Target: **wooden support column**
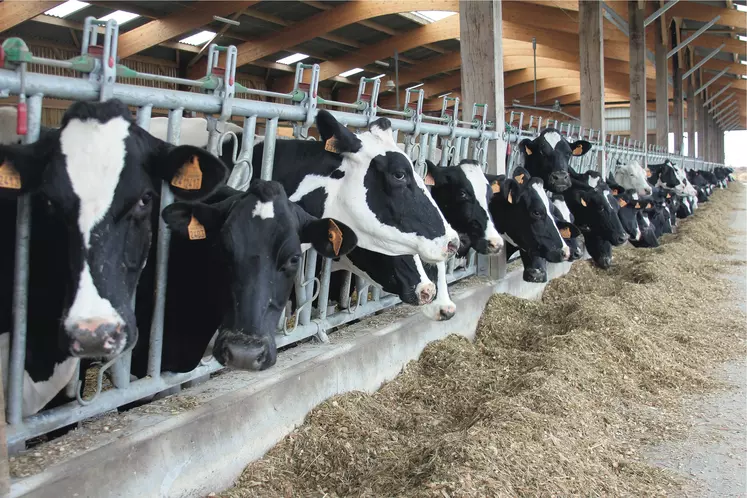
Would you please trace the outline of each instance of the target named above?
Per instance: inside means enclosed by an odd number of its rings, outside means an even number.
[[[504,104],[502,6],[502,0],[488,0],[486,1],[469,1],[459,2],[460,30],[462,69],[461,94],[463,99],[465,112],[470,113],[474,103],[488,104],[487,119],[495,124],[495,129],[499,132],[504,131]],[[478,273],[493,279],[503,278],[506,273],[506,255],[504,250],[495,256],[478,256]],[[487,153],[487,174],[504,174],[506,170],[505,158],[506,154],[506,143],[501,139],[490,142]]]
[[[683,97],[682,70],[680,63],[679,54],[674,54],[671,59],[673,68],[672,72],[674,96],[674,107],[672,117],[672,131],[674,135],[674,152],[677,154],[683,154],[683,148],[684,117],[683,108]],[[672,22],[671,31],[671,42],[674,47],[677,44],[676,25]]]
[[[705,142],[706,138],[705,131],[705,115],[708,114],[706,110],[703,106],[704,101],[704,92],[702,92],[696,96],[694,101],[696,106],[697,124],[698,137],[697,141],[698,147],[698,158],[704,158]],[[696,71],[695,76],[695,85],[699,88],[702,84],[702,71]]]
[[[686,82],[687,86],[687,122],[688,144],[688,157],[696,157],[695,152],[695,147],[696,117],[697,107],[694,94],[695,90],[694,83],[694,76],[692,75],[688,77]]]
[[[604,52],[603,29],[603,10],[602,3],[579,0],[580,93],[582,97],[580,110],[581,126],[600,131],[600,137],[606,137],[606,131],[604,115],[605,98],[604,91]],[[599,151],[597,162],[597,171],[601,173],[603,178],[607,178],[607,170],[604,151]]]
[[[656,124],[657,128],[656,137],[656,142],[657,146],[668,147],[669,122],[668,72],[668,62],[667,55],[668,47],[667,40],[669,36],[664,19],[660,19],[655,22],[656,29],[655,50],[656,84]]]
[[[641,2],[635,1],[628,1],[629,24],[630,84],[630,140],[640,140],[647,151],[647,132],[646,119],[647,113],[646,90],[646,50],[644,20],[646,16],[646,12]]]

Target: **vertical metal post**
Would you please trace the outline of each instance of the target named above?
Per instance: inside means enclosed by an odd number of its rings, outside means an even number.
[[[395,87],[396,109],[399,110],[400,108],[399,82],[399,59],[398,52],[395,48],[394,55],[395,77]]]
[[[16,236],[13,301],[13,325],[8,377],[8,401],[7,412],[9,424],[19,424],[22,420],[23,386],[25,367],[26,340],[27,332],[28,294],[29,262],[31,219],[31,194],[25,194],[20,197],[17,202]],[[25,145],[36,142],[39,137],[41,122],[42,95],[37,94],[27,98],[27,133],[24,140]]]
[[[322,261],[320,283],[320,288],[318,300],[318,315],[321,320],[326,319],[329,300],[329,292],[331,276],[331,258],[323,258]]]
[[[316,269],[317,253],[315,249],[311,248],[306,251],[305,272],[304,277],[305,281],[310,283],[305,285],[305,300],[309,300],[312,299],[314,291],[314,282]],[[311,314],[313,303],[308,303],[299,314],[299,320],[301,325],[307,325],[310,321]]]
[[[536,37],[532,37],[533,61],[533,66],[534,70],[533,75],[533,105],[536,106],[537,104],[537,77],[536,54]]]
[[[276,137],[278,125],[278,117],[267,119],[266,124],[263,155],[262,160],[261,173],[260,177],[264,180],[272,180],[274,155],[276,142]]]
[[[159,216],[156,267],[156,291],[154,311],[151,325],[148,364],[148,375],[154,378],[160,377],[162,355],[163,337],[163,328],[165,313],[166,289],[168,272],[168,259],[171,234],[163,218]],[[167,133],[167,142],[176,145],[180,143],[181,122],[183,108],[169,110]],[[173,194],[167,182],[163,181],[161,187],[161,193],[160,212],[173,202]]]

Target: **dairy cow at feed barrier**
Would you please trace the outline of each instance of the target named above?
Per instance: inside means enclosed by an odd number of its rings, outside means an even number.
[[[531,175],[542,179],[546,189],[554,193],[560,193],[571,186],[571,174],[570,161],[572,157],[581,157],[590,151],[592,147],[591,143],[585,140],[580,140],[570,143],[554,128],[547,128],[541,132],[539,136],[533,140],[527,139],[522,140],[519,144],[520,153],[523,160],[523,166]]]
[[[157,199],[162,181],[166,181],[177,198],[195,200],[208,196],[226,177],[227,169],[219,160],[199,148],[188,146],[175,147],[151,136],[135,124],[127,107],[117,100],[102,103],[75,103],[65,112],[60,129],[45,133],[32,145],[0,145],[0,162],[3,166],[0,215],[3,236],[0,245],[0,327],[7,345],[11,325],[16,223],[16,197],[31,192],[31,209],[34,216],[30,238],[30,255],[34,256],[30,271],[25,373],[23,383],[23,415],[33,414],[50,401],[72,378],[77,358],[112,357],[133,346],[138,339],[132,296],[149,255],[158,217]],[[8,350],[6,346],[2,357],[7,368]]]

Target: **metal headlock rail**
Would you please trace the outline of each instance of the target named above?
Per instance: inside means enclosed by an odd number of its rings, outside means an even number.
[[[500,139],[512,145],[508,169],[516,163],[519,140],[533,138],[542,127],[542,120],[531,115],[527,129],[523,127],[524,114],[512,115],[509,124],[499,133],[487,118],[487,104],[474,104],[469,121],[459,120],[459,98],[444,98],[440,117],[423,115],[423,89],[407,89],[403,110],[379,107],[380,80],[361,78],[356,101],[350,104],[318,97],[319,65],[296,64],[294,91],[286,93],[249,89],[236,82],[237,47],[210,45],[206,76],[195,80],[140,73],[116,62],[118,27],[115,20],[100,22],[89,16],[85,21],[81,55],[68,61],[35,57],[20,38],[7,39],[0,50],[0,94],[18,96],[18,133],[25,136],[25,143],[32,143],[39,138],[43,96],[80,101],[103,101],[114,98],[137,108],[137,124],[148,130],[153,108],[168,110],[167,142],[179,145],[181,120],[185,110],[205,114],[209,132],[208,151],[217,155],[223,142],[232,140],[234,169],[227,184],[246,191],[255,168],[260,168],[261,179],[272,179],[274,150],[279,121],[291,123],[295,138],[308,139],[319,105],[350,111],[330,110],[336,120],[355,129],[365,128],[378,117],[390,118],[396,139],[403,133],[403,148],[420,174],[426,174],[426,158],[446,167],[467,158],[478,160],[485,171],[489,141]],[[26,440],[204,377],[223,367],[212,357],[206,357],[196,369],[187,373],[160,372],[170,233],[163,220],[159,220],[156,266],[156,293],[149,347],[148,377],[130,382],[130,352],[125,352],[100,367],[94,396],[83,400],[77,373],[66,392],[77,401],[22,418],[29,261],[30,199],[28,194],[18,200],[15,275],[13,301],[14,310],[7,403],[8,441],[13,449],[22,448]],[[340,296],[329,296],[332,259],[322,259],[320,276],[316,276],[317,252],[309,248],[295,278],[296,310],[286,307],[275,335],[278,348],[314,337],[325,343],[331,330],[401,302],[397,296],[386,293],[374,283],[345,270]],[[554,122],[554,126],[571,140],[582,136],[593,141],[597,150],[604,149],[610,157],[625,159],[646,155],[646,151],[611,137],[606,142],[596,132]],[[453,257],[447,264],[448,283],[476,274],[476,254],[472,251],[460,269]],[[178,84],[198,90],[189,92],[118,83],[118,77]],[[26,68],[29,63],[76,70],[81,78],[32,73]],[[251,163],[258,120],[264,120],[264,152],[260,165]],[[243,117],[243,136],[241,143],[226,127],[228,118]],[[580,171],[596,167],[596,153],[578,159],[574,167]],[[174,201],[169,188],[162,188],[160,210]],[[107,371],[115,388],[102,391],[103,377]],[[239,96],[272,98],[285,103],[250,100]],[[649,158],[671,157],[659,151],[649,151]],[[103,42],[98,43],[103,26]]]

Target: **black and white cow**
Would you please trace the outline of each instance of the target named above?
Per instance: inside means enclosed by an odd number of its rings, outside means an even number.
[[[569,143],[555,128],[546,128],[534,140],[526,139],[522,140],[519,144],[520,153],[523,159],[523,166],[531,175],[542,179],[546,189],[554,193],[560,193],[571,186],[570,169],[570,161],[572,157],[582,156],[589,152],[592,147],[591,143],[585,140],[579,140]]]
[[[276,364],[277,350],[274,337],[280,317],[292,290],[295,275],[302,260],[301,244],[309,244],[324,257],[337,257],[348,253],[356,244],[356,237],[350,228],[338,220],[314,218],[289,200],[282,186],[278,182],[254,180],[246,193],[225,187],[208,201],[194,203],[176,202],[164,209],[162,216],[174,235],[171,241],[168,274],[168,290],[165,308],[162,371],[187,372],[197,367],[215,331],[219,330],[213,349],[213,356],[223,365],[249,370],[262,370]],[[143,277],[137,296],[138,323],[142,336],[133,352],[132,373],[138,377],[146,376],[151,316],[153,312],[153,279]]]
[[[677,176],[675,169],[672,163],[667,159],[664,163],[654,164],[648,164],[646,170],[646,174],[648,182],[652,187],[660,187],[664,186],[668,188],[672,189],[680,185],[680,181]]]
[[[75,103],[65,112],[60,129],[43,134],[39,142],[30,145],[0,146],[0,162],[5,170],[0,196],[12,200],[25,193],[31,193],[32,211],[37,215],[32,222],[30,252],[40,258],[33,261],[29,286],[29,310],[47,308],[43,320],[29,314],[23,413],[27,415],[39,411],[71,378],[76,363],[69,358],[106,358],[116,356],[137,342],[138,334],[132,302],[132,296],[146,262],[158,217],[157,201],[162,180],[167,182],[177,198],[195,200],[209,196],[226,177],[227,169],[220,161],[200,148],[187,146],[175,147],[151,136],[135,124],[127,107],[118,100],[102,103]],[[15,225],[15,211],[12,202],[3,204],[4,236],[1,243],[0,284],[6,297],[13,280]],[[53,268],[49,268],[49,278],[34,269],[47,267],[43,257],[52,253]],[[2,299],[0,316],[10,316],[11,300]],[[38,318],[44,326],[33,325]],[[49,299],[48,304],[36,299]]]
[[[547,194],[552,203],[551,208],[552,213],[557,225],[561,221],[560,225],[568,227],[568,230],[561,230],[561,235],[568,246],[570,251],[570,255],[567,261],[572,262],[578,260],[583,257],[584,251],[584,246],[580,237],[581,233],[575,225],[575,220],[566,203],[562,194],[554,194],[548,191]]]
[[[556,263],[568,260],[571,255],[570,250],[561,234],[562,229],[574,230],[575,226],[553,219],[552,207],[545,191],[542,179],[532,177],[526,169],[519,167],[514,169],[510,177],[487,175],[494,193],[491,199],[490,210],[497,229],[506,242],[506,252],[508,257],[518,249],[524,265],[524,280],[531,282],[546,282],[547,278],[544,262],[538,263],[537,259],[545,260]]]

